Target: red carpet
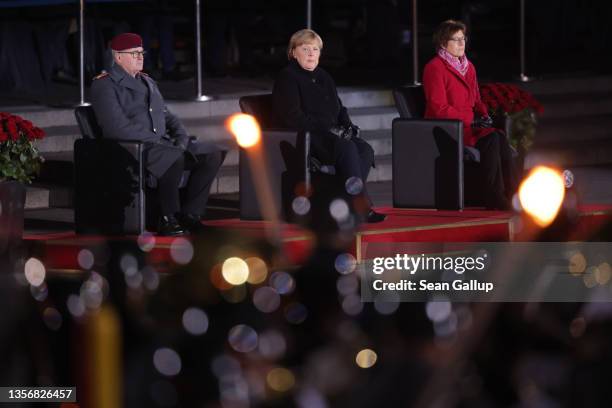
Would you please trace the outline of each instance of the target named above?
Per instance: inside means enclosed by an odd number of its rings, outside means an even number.
[[[522,240],[524,237],[510,221],[514,214],[507,212],[486,211],[482,210],[446,211],[399,209],[387,207],[377,209],[389,217],[382,223],[364,225],[357,233],[350,251],[360,260],[362,245],[370,243],[431,242],[492,242]],[[31,247],[31,254],[42,259],[49,270],[81,270],[76,257],[82,249],[102,244],[110,237],[96,236],[79,236],[71,232],[34,235],[27,235],[23,238]],[[311,234],[298,226],[291,224],[281,224],[281,235],[283,250],[289,262],[299,264],[307,258],[314,244]],[[612,218],[612,206],[593,205],[581,207],[579,221],[571,236],[571,240],[582,240],[586,239]],[[221,228],[257,238],[265,238],[268,223],[261,221],[244,221],[237,219],[226,219],[206,222],[207,225]],[[156,237],[147,254],[147,261],[152,264],[164,267],[172,267],[173,261],[170,255],[170,248],[175,239],[171,237]],[[139,237],[133,236],[111,239],[136,242]]]

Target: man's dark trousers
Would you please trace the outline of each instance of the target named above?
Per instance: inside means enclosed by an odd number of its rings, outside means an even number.
[[[224,159],[224,152],[214,152],[195,156],[195,158],[188,153],[184,154],[170,166],[168,170],[158,179],[158,193],[162,215],[174,215],[178,213],[195,215],[200,216],[204,213],[210,190],[211,185]],[[182,175],[185,170],[191,171],[187,185],[183,205],[181,205],[179,191],[178,187],[180,183]]]

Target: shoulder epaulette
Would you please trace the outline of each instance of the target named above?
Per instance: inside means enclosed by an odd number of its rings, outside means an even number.
[[[93,80],[98,80],[106,77],[110,75],[108,72],[103,72],[99,74],[94,77]]]

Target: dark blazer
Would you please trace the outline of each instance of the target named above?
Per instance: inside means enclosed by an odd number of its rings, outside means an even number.
[[[475,67],[470,63],[465,77],[439,56],[435,56],[424,68],[423,77],[423,84],[426,101],[425,118],[450,119],[463,120],[464,130],[464,146],[474,146],[479,138],[484,137],[497,129],[492,128],[471,128],[475,113],[481,116],[487,115],[487,107],[481,100]]]
[[[275,115],[279,122],[279,126],[304,131],[312,131],[311,141],[313,150],[326,163],[333,154],[333,146],[336,136],[328,133],[329,128],[335,125],[349,125],[351,122],[346,109],[339,98],[334,81],[328,73],[318,66],[314,71],[304,70],[295,60],[291,60],[287,66],[279,73],[273,88],[273,103]]]
[[[212,144],[197,142],[190,142],[188,134],[178,118],[169,111],[155,82],[148,75],[141,73],[133,77],[116,64],[108,72],[97,76],[91,87],[91,99],[96,118],[102,129],[103,137],[110,139],[141,142],[145,143],[145,164],[148,171],[158,178],[186,151],[195,155],[220,150]]]

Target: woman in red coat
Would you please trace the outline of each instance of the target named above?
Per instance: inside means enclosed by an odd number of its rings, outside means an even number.
[[[510,147],[503,131],[493,128],[491,119],[488,115],[486,105],[481,101],[476,72],[473,64],[469,62],[465,52],[466,42],[466,26],[459,21],[449,20],[440,24],[434,35],[434,43],[437,48],[437,54],[425,67],[423,75],[423,83],[426,102],[425,118],[448,119],[458,119],[464,123],[464,145],[476,147],[481,153],[480,167],[482,171],[485,194],[485,206],[491,209],[510,209],[511,198],[516,188],[516,173]]]

